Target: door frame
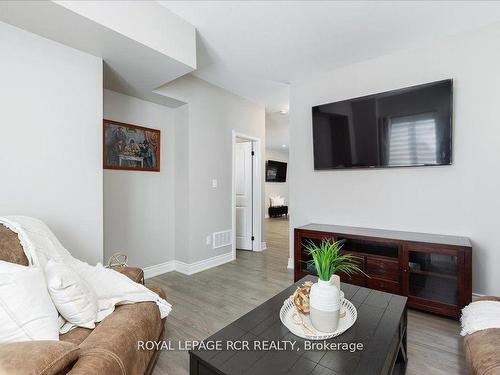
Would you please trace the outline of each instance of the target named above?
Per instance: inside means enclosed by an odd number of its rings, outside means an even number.
[[[232,129],[232,184],[231,195],[232,237],[232,259],[236,260],[236,197],[235,195],[236,191],[235,187],[236,169],[235,159],[236,149],[236,139],[238,138],[250,141],[253,143],[254,156],[253,161],[252,192],[253,218],[252,223],[254,240],[252,243],[252,251],[262,251],[262,196],[262,191],[261,144],[260,138],[247,135]]]

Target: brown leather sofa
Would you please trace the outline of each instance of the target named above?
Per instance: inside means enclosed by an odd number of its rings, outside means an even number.
[[[500,328],[496,328],[492,329],[482,330],[464,337],[464,345],[466,360],[468,366],[471,374],[476,375],[500,375]],[[486,296],[477,299],[479,300],[500,301],[500,297]]]
[[[163,339],[165,330],[165,319],[161,319],[156,303],[144,302],[134,304],[118,306],[115,311],[101,322],[92,330],[78,327],[60,336],[60,341],[36,341],[0,344],[0,374],[41,374],[46,375],[59,374],[82,375],[123,375],[150,374],[154,368],[159,352],[152,350],[138,350],[138,341],[158,341]],[[0,260],[24,265],[28,265],[28,261],[19,242],[17,234],[0,224]],[[138,268],[121,267],[116,270],[126,275],[136,282],[141,282],[144,273]],[[150,289],[165,298],[164,290],[154,285],[145,285]]]

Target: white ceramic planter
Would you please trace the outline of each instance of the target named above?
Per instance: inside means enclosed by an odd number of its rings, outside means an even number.
[[[318,282],[312,285],[309,298],[310,298],[310,316],[311,322],[315,329],[322,332],[332,332],[337,329],[340,315],[340,289],[334,285],[334,276],[328,281],[318,280]]]

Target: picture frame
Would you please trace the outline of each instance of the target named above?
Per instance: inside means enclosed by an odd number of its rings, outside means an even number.
[[[151,171],[156,172],[160,172],[161,134],[160,130],[111,120],[103,119],[103,169],[120,170]]]

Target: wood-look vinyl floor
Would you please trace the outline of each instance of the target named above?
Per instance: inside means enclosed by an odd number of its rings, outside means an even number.
[[[196,340],[204,339],[238,318],[287,287],[293,282],[293,272],[287,269],[288,251],[288,219],[265,219],[267,250],[259,252],[238,251],[236,261],[189,276],[174,272],[158,276],[147,281],[158,283],[165,288],[168,300],[173,306],[173,310],[167,319],[166,336],[169,341]],[[459,333],[459,322],[421,312],[410,310],[408,325],[408,360],[407,375],[424,375],[431,374],[466,375],[462,343]],[[187,351],[162,351],[153,375],[186,375],[189,371],[189,360]]]

